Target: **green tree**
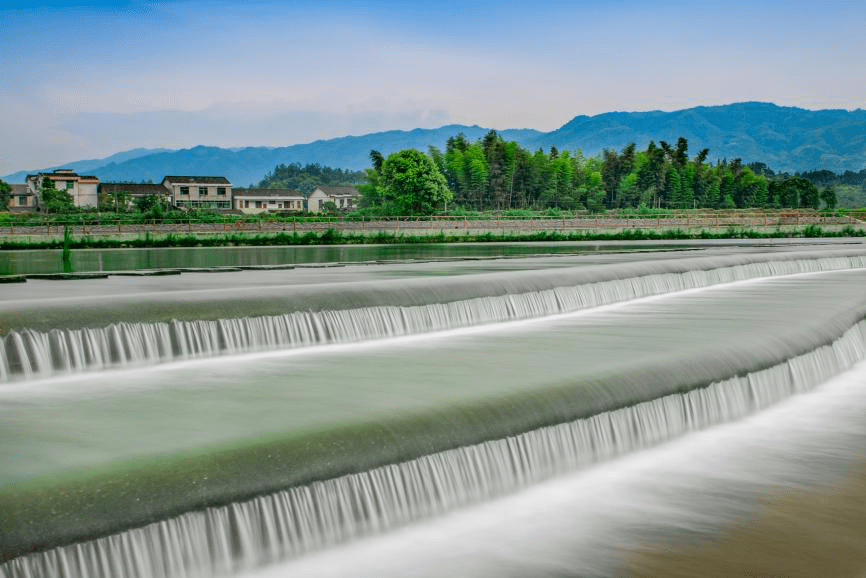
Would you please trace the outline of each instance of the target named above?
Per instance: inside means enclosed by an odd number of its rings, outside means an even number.
[[[332,201],[327,201],[323,203],[323,211],[327,214],[333,215],[337,213],[337,205]]]
[[[374,149],[372,149],[369,154],[370,159],[374,170],[379,174],[381,174],[384,161],[384,157],[381,152]]]
[[[406,149],[390,155],[383,163],[382,172],[387,198],[393,201],[396,210],[405,215],[424,215],[433,213],[439,206],[451,200],[452,194],[446,185],[446,181],[430,157],[415,149]]]
[[[830,210],[834,210],[837,204],[837,198],[836,193],[833,187],[825,187],[822,192],[820,196],[825,205],[825,209]]]
[[[0,210],[6,211],[9,205],[11,194],[12,189],[10,185],[1,180],[0,181]]]
[[[98,210],[109,212],[126,212],[130,202],[130,194],[125,192],[118,192],[116,193],[101,193],[98,198]]]
[[[70,212],[75,210],[74,201],[71,195],[64,190],[57,190],[52,179],[44,178],[40,190],[41,203],[45,213],[55,213]]]
[[[151,211],[155,207],[159,205],[164,207],[164,199],[159,196],[154,194],[137,197],[134,201],[134,206],[139,212],[144,213]]]

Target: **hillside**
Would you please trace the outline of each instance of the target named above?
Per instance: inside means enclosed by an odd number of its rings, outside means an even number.
[[[741,158],[746,162],[764,162],[776,171],[793,172],[822,168],[837,172],[858,171],[866,166],[866,111],[824,110],[814,111],[765,103],[739,103],[724,106],[700,107],[671,112],[614,112],[591,116],[577,116],[557,130],[546,133],[528,129],[505,130],[500,132],[504,139],[516,141],[525,148],[581,149],[585,155],[594,155],[606,148],[620,149],[632,141],[643,149],[650,140],[674,142],[680,136],[687,138],[692,150],[711,149],[710,160]],[[481,137],[489,130],[478,126],[450,125],[439,128],[381,132],[358,136],[349,136],[283,147],[253,147],[234,149],[201,146],[175,151],[128,151],[100,160],[70,162],[62,166],[93,174],[104,180],[158,180],[167,174],[225,174],[235,185],[244,186],[258,182],[278,164],[311,163],[357,171],[369,166],[369,150],[376,149],[386,155],[404,148],[426,149],[430,144],[442,148],[448,138],[462,132],[471,141]],[[7,182],[22,183],[26,171],[3,177]]]
[[[533,141],[525,142],[524,146],[551,146],[573,150],[579,147],[586,154],[594,154],[605,148],[619,149],[634,141],[640,149],[652,140],[674,142],[681,136],[685,137],[693,150],[711,149],[710,159],[740,158],[747,162],[763,162],[778,172],[795,172],[822,168],[842,173],[846,170],[858,171],[866,166],[866,111],[824,110],[814,111],[765,103],[753,102],[711,107],[699,107],[672,112],[608,113],[590,117],[579,115],[559,129],[540,135]]]
[[[76,161],[69,163],[40,169],[19,171],[3,177],[3,180],[10,183],[24,183],[27,175],[36,172],[43,172],[63,168],[69,168],[73,166],[75,170],[81,174],[90,174],[108,165],[120,163],[143,156],[152,155],[164,152],[171,152],[170,149],[157,149],[138,148],[120,152],[101,159],[95,159]]]

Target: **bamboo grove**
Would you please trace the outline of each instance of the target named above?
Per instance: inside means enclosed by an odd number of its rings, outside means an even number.
[[[533,153],[514,142],[507,142],[492,130],[476,142],[469,142],[463,134],[450,138],[444,151],[431,146],[427,154],[444,178],[452,197],[452,205],[476,211],[528,209],[588,210],[594,212],[613,209],[772,208],[832,208],[836,205],[835,195],[830,187],[820,192],[814,184],[804,178],[764,174],[762,164],[746,165],[739,159],[708,162],[709,150],[703,149],[690,158],[687,139],[681,137],[672,145],[664,141],[650,142],[645,150],[637,150],[635,143],[620,150],[606,150],[598,157],[585,157],[580,150],[573,152],[552,147],[546,152],[540,148]],[[376,151],[371,151],[372,169],[367,169],[368,185],[361,188],[371,209],[388,197],[381,185],[381,167],[388,160]]]

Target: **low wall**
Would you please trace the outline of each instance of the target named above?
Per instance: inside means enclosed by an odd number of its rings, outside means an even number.
[[[652,230],[717,231],[731,229],[771,229],[791,230],[811,225],[819,226],[828,230],[838,230],[847,225],[860,229],[866,228],[863,222],[847,216],[812,214],[788,214],[723,215],[701,215],[646,217],[587,216],[555,218],[548,217],[528,218],[461,218],[457,217],[405,218],[367,220],[351,220],[335,218],[329,220],[248,222],[240,220],[232,223],[122,223],[79,225],[71,226],[73,236],[124,238],[136,238],[147,233],[155,235],[180,234],[254,234],[286,232],[291,233],[321,232],[331,229],[347,233],[367,233],[436,234],[442,232],[450,234],[479,234],[491,232],[499,234],[555,231],[613,233],[633,229]],[[63,225],[7,225],[0,228],[0,237],[22,240],[22,237],[46,238],[63,237]]]

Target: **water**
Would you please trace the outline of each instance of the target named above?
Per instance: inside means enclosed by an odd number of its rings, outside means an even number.
[[[336,547],[286,563],[240,573],[245,578],[361,576],[430,578],[456,575],[471,578],[539,576],[580,577],[640,576],[698,577],[711,576],[858,576],[865,570],[863,514],[866,425],[866,366],[862,363],[810,393],[793,397],[775,407],[737,422],[710,429],[588,469],[532,486],[527,490],[384,535]],[[739,532],[746,532],[750,542],[723,548]],[[854,498],[844,501],[836,497],[851,484]]]
[[[684,243],[657,243],[624,246],[616,243],[496,243],[363,245],[260,247],[198,247],[123,249],[89,249],[72,251],[72,269],[76,272],[105,272],[170,269],[237,267],[267,267],[306,264],[367,262],[401,260],[460,259],[496,258],[533,255],[549,255],[618,250],[647,250],[657,248],[682,248]],[[61,250],[21,250],[0,252],[0,275],[62,273],[63,269],[60,265]]]
[[[337,293],[364,306],[289,312],[280,318],[319,328],[305,339],[275,342],[243,341],[233,348],[217,347],[206,359],[187,353],[157,360],[117,358],[101,365],[55,363],[75,348],[55,349],[49,371],[13,372],[0,388],[0,542],[0,576],[209,576],[263,572],[269,575],[619,575],[626,566],[651,567],[642,556],[698,535],[707,536],[755,511],[756,495],[807,482],[835,483],[861,455],[860,427],[845,427],[858,405],[824,404],[825,455],[818,469],[789,461],[799,447],[815,448],[817,441],[799,442],[773,413],[801,398],[818,399],[836,376],[863,375],[857,363],[866,357],[866,268],[858,251],[825,249],[808,254],[736,255],[639,261],[427,278],[425,282],[373,274],[365,281],[346,281]],[[283,290],[327,291],[325,271],[297,284],[284,284],[287,272],[262,272],[249,292],[273,297]],[[208,292],[186,291],[186,304],[206,308],[241,289],[229,287]],[[200,336],[221,324],[251,323],[242,316],[194,322],[186,329]],[[353,299],[364,288],[404,303],[386,306]],[[746,432],[718,441],[711,426],[743,424]],[[93,311],[114,312],[110,288]],[[754,419],[772,422],[746,444]],[[6,303],[39,309],[37,301],[12,297]],[[736,449],[745,445],[765,460],[745,459]],[[85,335],[84,328],[66,328],[50,335]],[[695,458],[710,447],[717,459]],[[176,289],[196,280],[179,276]],[[674,455],[665,463],[647,456]]]
[[[702,250],[727,247],[745,250],[751,247],[785,247],[799,245],[803,242],[794,238],[756,241],[744,240],[710,241],[602,242],[477,243],[310,246],[262,247],[194,247],[119,249],[88,249],[72,251],[72,271],[80,273],[209,268],[266,267],[336,263],[367,263],[381,261],[395,261],[485,259],[537,255],[562,255],[632,251],[671,250],[689,248]],[[64,272],[60,250],[13,250],[0,252],[0,275],[47,274]],[[839,243],[826,239],[814,239],[812,243]]]
[[[762,262],[739,266],[652,275],[521,293],[415,306],[381,306],[356,309],[297,312],[277,316],[161,323],[121,323],[93,329],[54,330],[46,333],[29,330],[11,332],[4,337],[0,349],[0,382],[15,377],[31,378],[119,366],[155,364],[190,358],[237,354],[243,352],[362,341],[561,314],[618,302],[750,279],[808,272],[866,267],[866,256],[843,257]]]

